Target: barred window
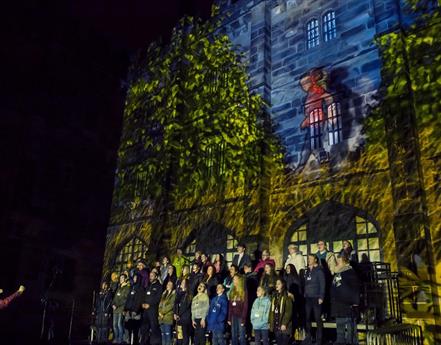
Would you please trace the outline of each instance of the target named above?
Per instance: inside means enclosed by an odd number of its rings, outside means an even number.
[[[352,234],[345,239],[349,241],[357,252],[359,261],[362,261],[367,259],[372,262],[378,262],[382,260],[379,235],[376,226],[366,218],[360,216],[356,216],[350,226]],[[314,229],[311,229],[309,223],[307,222],[294,230],[289,238],[288,243],[293,243],[297,245],[305,258],[306,260],[308,254],[314,254],[319,250],[315,240]],[[331,238],[325,239],[325,243],[329,251],[336,253],[339,253],[343,247],[342,245],[343,239],[335,240]]]
[[[307,261],[308,250],[307,233],[307,224],[303,224],[303,225],[296,229],[293,233],[290,239],[290,243],[293,243],[297,245],[299,250],[302,254],[305,260],[306,263]]]
[[[321,120],[323,117],[323,110],[320,108],[316,108],[310,112],[309,116],[310,138],[310,145],[312,150],[321,148],[322,146],[321,133]]]
[[[323,17],[323,29],[324,41],[327,42],[335,38],[336,38],[336,23],[335,12],[331,11],[326,13]]]
[[[307,24],[307,48],[309,49],[315,47],[319,45],[319,36],[320,38],[319,29],[319,21],[316,19],[311,19]]]
[[[115,262],[115,271],[119,272],[123,272],[125,270],[129,268],[129,264],[133,265],[137,259],[145,259],[147,252],[147,247],[146,243],[139,239],[135,237],[128,241],[121,250],[118,255]]]
[[[369,222],[366,218],[360,217],[356,217],[355,222],[356,224],[357,242],[354,246],[357,250],[359,256],[359,260],[362,261],[363,259],[363,255],[367,256],[371,262],[379,261],[381,260],[378,233],[377,229],[373,223]]]
[[[238,243],[237,239],[233,236],[231,234],[227,234],[226,240],[225,247],[222,248],[218,247],[219,251],[215,254],[222,254],[226,263],[228,267],[231,265]],[[195,237],[185,248],[184,252],[186,257],[191,261],[193,261],[195,256],[197,249],[201,250],[205,252],[203,245],[205,243],[201,243],[201,239]],[[209,252],[206,254],[214,254]],[[199,243],[199,248],[198,246]]]
[[[238,244],[237,240],[231,235],[229,233],[227,236],[227,241],[225,257],[225,261],[228,267],[232,264],[233,259],[234,255],[236,252],[236,248]]]
[[[342,123],[341,108],[340,103],[334,102],[328,106],[328,116],[327,125],[328,129],[329,145],[333,145],[338,143],[342,141]]]

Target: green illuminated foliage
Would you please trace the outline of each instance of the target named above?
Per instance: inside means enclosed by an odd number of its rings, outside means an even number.
[[[267,136],[260,119],[264,106],[261,96],[251,94],[247,82],[246,66],[234,51],[228,37],[220,33],[212,22],[204,23],[189,17],[182,19],[172,33],[171,42],[165,48],[153,43],[133,67],[125,106],[124,127],[119,152],[116,197],[120,200],[150,199],[196,197],[209,192],[224,191],[227,184],[241,189],[246,185],[256,185],[261,172],[262,148],[266,147],[265,156],[273,161],[281,158],[276,149],[275,141]]]

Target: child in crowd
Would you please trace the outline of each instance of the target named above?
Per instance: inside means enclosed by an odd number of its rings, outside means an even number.
[[[230,293],[229,309],[228,318],[228,324],[231,325],[231,345],[246,345],[246,335],[245,337],[248,303],[247,294],[243,277],[237,274],[233,278],[233,286]]]
[[[250,317],[255,337],[255,345],[260,345],[260,341],[263,345],[269,345],[269,315],[271,304],[270,298],[266,296],[265,290],[261,285],[257,289],[257,297],[253,304]]]

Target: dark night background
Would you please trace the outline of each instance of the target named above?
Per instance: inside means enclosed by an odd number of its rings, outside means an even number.
[[[56,327],[57,339],[66,339],[72,303],[74,299],[73,339],[86,338],[88,333],[87,323],[91,309],[92,292],[99,284],[107,225],[113,188],[113,178],[122,120],[125,91],[123,87],[131,57],[150,42],[162,36],[165,41],[179,18],[186,14],[208,18],[212,0],[126,0],[31,1],[4,11],[2,22],[0,104],[1,153],[0,188],[3,204],[0,220],[0,287],[5,290],[4,296],[16,290],[21,283],[27,287],[25,294],[7,309],[0,311],[0,340],[5,344],[3,336],[8,336],[11,343],[24,344],[26,339],[38,340],[42,311],[41,300],[54,277],[55,284],[46,297],[59,301],[56,312],[64,316]]]

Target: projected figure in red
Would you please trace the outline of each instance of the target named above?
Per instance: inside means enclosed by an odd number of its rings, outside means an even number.
[[[327,92],[327,73],[320,69],[312,69],[306,76],[301,79],[300,84],[304,91],[308,93],[305,102],[305,111],[304,113],[305,117],[301,124],[301,128],[304,129],[309,127],[311,150],[323,148],[322,134],[323,130],[323,124],[327,118],[327,107],[334,103],[333,97]]]

